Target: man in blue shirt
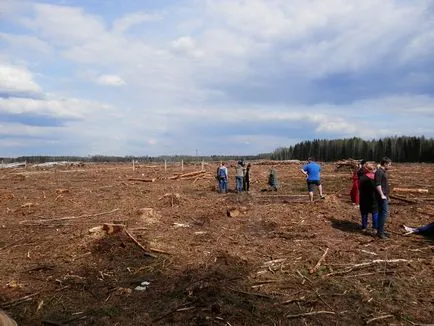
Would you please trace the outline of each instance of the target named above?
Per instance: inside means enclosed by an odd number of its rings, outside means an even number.
[[[302,173],[306,175],[307,179],[307,184],[310,202],[313,202],[314,193],[313,195],[314,187],[315,185],[318,186],[320,197],[322,200],[324,198],[323,194],[322,187],[320,180],[320,173],[321,169],[320,165],[314,162],[312,157],[309,157],[306,165],[301,170]]]

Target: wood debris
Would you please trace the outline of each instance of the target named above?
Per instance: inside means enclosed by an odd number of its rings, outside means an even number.
[[[175,175],[168,178],[168,179],[173,180],[181,179],[185,178],[192,177],[204,174],[207,172],[204,170],[199,170],[201,171],[196,171],[188,173],[180,174]]]
[[[128,181],[132,181],[147,182],[155,182],[156,180],[156,178],[151,178],[153,179],[147,178],[148,179],[142,178],[128,178]]]
[[[429,191],[428,189],[418,188],[396,188],[396,187],[391,190],[394,192],[399,192],[416,193],[428,193]]]

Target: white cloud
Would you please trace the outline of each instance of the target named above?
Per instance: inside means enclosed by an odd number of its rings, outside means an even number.
[[[109,86],[122,86],[126,84],[124,80],[120,77],[115,75],[100,75],[96,80],[97,83],[102,85]]]
[[[360,136],[370,138],[394,134],[421,132],[434,136],[434,131],[427,121],[433,116],[432,69],[422,63],[431,60],[434,23],[430,0],[415,0],[411,2],[396,0],[367,0],[363,1],[333,0],[188,0],[153,13],[140,8],[137,12],[123,13],[117,5],[101,11],[82,2],[84,8],[27,3],[24,11],[8,9],[15,22],[21,23],[19,34],[14,34],[11,28],[0,34],[0,41],[7,45],[1,60],[16,64],[0,66],[0,91],[16,94],[30,92],[42,94],[40,99],[9,98],[0,101],[2,112],[18,115],[33,114],[46,116],[65,121],[56,134],[64,143],[86,152],[114,154],[131,153],[160,154],[177,152],[190,146],[208,148],[211,154],[216,145],[215,135],[228,125],[224,140],[235,148],[264,151],[286,145],[297,137],[290,132],[304,133],[302,137]],[[122,91],[110,92],[94,84],[109,86],[122,86]],[[5,80],[3,66],[13,69],[14,79]],[[350,77],[334,83],[326,80],[340,74]],[[29,68],[38,70],[38,86]],[[382,75],[390,73],[389,79],[383,83]],[[199,128],[201,136],[190,134]],[[371,87],[373,91],[359,91]]]
[[[22,19],[23,24],[27,27],[39,33],[44,38],[60,46],[64,46],[79,45],[99,38],[105,31],[105,25],[103,20],[94,15],[87,14],[80,8],[37,3],[33,5],[35,15],[34,18],[26,18]]]
[[[141,24],[145,22],[151,22],[161,20],[163,16],[153,13],[149,13],[138,12],[126,15],[114,21],[112,29],[114,33],[118,34],[122,34],[129,30],[133,26]]]
[[[31,94],[39,93],[41,90],[39,86],[34,82],[32,74],[26,67],[9,65],[0,63],[0,92],[5,93],[11,95],[19,93],[22,94],[24,93]]]

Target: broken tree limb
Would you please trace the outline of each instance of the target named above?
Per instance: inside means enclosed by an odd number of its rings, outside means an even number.
[[[289,318],[298,318],[302,317],[311,316],[322,314],[330,314],[334,315],[337,313],[330,311],[313,311],[311,312],[303,313],[292,315],[287,315],[284,317]]]
[[[117,209],[111,210],[112,211],[103,212],[95,214],[89,214],[77,216],[72,216],[59,218],[51,219],[28,220],[24,220],[19,222],[19,224],[22,224],[30,222],[35,223],[41,223],[57,221],[69,220],[74,219],[78,219],[88,217],[94,217],[113,213],[119,211],[118,207]]]
[[[129,231],[125,229],[124,231],[129,238],[141,249],[144,251],[145,255],[150,257],[155,258],[158,256],[154,255],[148,251],[145,247],[136,240],[132,234],[128,232]]]
[[[32,300],[32,298],[40,294],[37,292],[32,294],[31,294],[5,303],[1,304],[1,308],[7,308],[15,306],[30,300]]]
[[[417,204],[418,202],[419,201],[409,199],[394,195],[389,195],[390,198],[393,199],[399,200],[407,203],[413,204]]]
[[[322,262],[324,261],[327,254],[329,250],[329,248],[326,248],[326,249],[324,253],[319,260],[315,266],[309,271],[310,273],[311,274],[318,270],[320,267]]]
[[[377,317],[367,320],[366,323],[367,325],[373,322],[378,320],[382,320],[387,318],[391,318],[395,316],[393,315],[385,315]]]
[[[392,192],[399,192],[416,193],[427,193],[429,192],[428,189],[418,188],[393,188]]]
[[[204,170],[199,170],[201,171],[196,171],[188,173],[180,174],[175,175],[171,177],[168,178],[172,180],[176,179],[189,177],[196,176],[201,174],[205,174],[207,172]]]
[[[133,181],[148,182],[155,182],[156,180],[156,178],[149,179],[137,178],[128,178],[128,181]]]
[[[368,262],[351,265],[347,268],[343,270],[327,274],[326,276],[339,275],[348,273],[353,271],[354,269],[367,267],[383,263],[398,263],[403,262],[408,263],[412,262],[412,260],[402,259],[390,259],[388,260],[379,259]]]

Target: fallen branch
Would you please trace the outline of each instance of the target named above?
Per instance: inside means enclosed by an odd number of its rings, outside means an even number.
[[[427,193],[429,192],[428,189],[416,188],[393,188],[392,192],[400,192],[417,193]]]
[[[375,321],[384,319],[394,317],[394,315],[384,315],[382,316],[376,317],[368,320],[367,322],[366,320],[366,324],[369,324]]]
[[[330,311],[313,311],[311,312],[303,313],[292,315],[287,315],[284,317],[289,318],[296,318],[310,316],[322,314],[330,314],[334,315],[337,313]]]
[[[370,262],[368,262],[352,265],[352,268],[356,268],[370,266],[377,264],[386,263],[392,263],[407,262],[411,262],[411,260],[403,259],[390,259],[388,260],[378,259]]]
[[[389,195],[390,198],[393,199],[399,200],[407,203],[413,204],[417,204],[419,202],[416,200],[412,200],[405,198],[400,197],[400,196],[393,195]]]
[[[415,210],[420,213],[426,215],[433,217],[434,217],[434,213],[427,212],[421,209],[422,208],[418,208]]]
[[[325,252],[324,253],[315,266],[309,271],[310,273],[311,274],[318,270],[320,268],[321,264],[324,260],[329,250],[329,248],[326,248]]]
[[[149,251],[159,253],[171,255],[172,254],[168,252],[160,249],[154,248],[149,248]]]
[[[376,264],[387,263],[391,263],[408,262],[406,263],[412,262],[412,260],[400,259],[393,259],[387,260],[377,259],[379,260],[374,260],[370,262],[360,263],[361,264],[350,265],[350,267],[341,271],[339,271],[327,274],[326,276],[339,275],[348,273],[354,270],[354,269],[372,266]]]
[[[258,293],[247,292],[240,290],[238,290],[228,287],[228,289],[234,292],[240,293],[246,295],[261,297],[262,298],[273,299],[273,297],[266,295]]]
[[[60,218],[50,219],[28,220],[24,220],[19,222],[19,224],[28,223],[26,222],[40,223],[58,221],[69,220],[74,219],[78,219],[88,217],[94,217],[113,213],[119,211],[118,207],[117,209],[111,210],[112,211],[103,212],[95,214],[89,214],[77,216],[64,217]]]
[[[157,256],[149,252],[148,249],[147,249],[134,238],[134,236],[129,233],[128,230],[124,230],[124,231],[127,235],[138,247],[144,251],[145,255],[151,257],[156,258]]]
[[[28,301],[33,300],[31,299],[39,294],[39,292],[37,292],[29,295],[27,295],[25,296],[2,304],[1,307],[3,309],[15,306],[25,302]]]
[[[133,181],[148,182],[155,182],[156,180],[156,178],[149,179],[135,178],[128,178],[128,181]]]

